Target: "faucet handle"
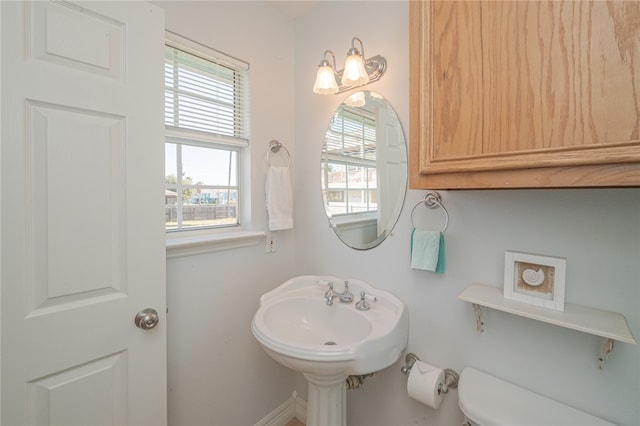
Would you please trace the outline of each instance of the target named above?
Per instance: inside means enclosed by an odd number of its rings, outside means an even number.
[[[327,290],[324,295],[326,299],[327,298],[334,293],[333,286],[333,282],[328,282],[328,290]]]
[[[354,299],[354,295],[349,290],[348,286],[348,282],[346,279],[344,282],[345,286],[343,292],[338,294],[340,301],[344,303],[352,303]]]
[[[365,311],[370,309],[370,305],[367,300],[367,296],[365,292],[364,291],[360,293],[360,301],[356,303],[355,308],[356,306],[356,309],[361,311]]]

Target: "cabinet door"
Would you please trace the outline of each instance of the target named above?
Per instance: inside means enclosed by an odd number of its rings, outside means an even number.
[[[640,186],[640,23],[640,2],[581,1],[525,2],[460,1],[456,2],[411,2],[411,187],[428,188],[607,186]]]

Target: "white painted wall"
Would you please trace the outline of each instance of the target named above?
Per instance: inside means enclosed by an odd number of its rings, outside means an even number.
[[[451,218],[446,235],[446,272],[442,275],[409,269],[410,208],[425,195],[424,191],[409,191],[402,215],[391,237],[373,250],[361,252],[346,248],[328,228],[321,201],[319,157],[325,129],[335,108],[346,96],[316,96],[311,90],[317,64],[328,47],[337,53],[340,69],[353,35],[362,38],[367,56],[382,54],[388,61],[388,73],[369,88],[386,96],[398,113],[407,132],[408,126],[408,4],[404,2],[323,2],[295,22],[296,109],[296,234],[296,274],[322,273],[363,279],[371,284],[392,291],[406,303],[410,312],[410,337],[408,349],[426,362],[459,370],[469,365],[621,425],[640,425],[640,347],[618,343],[603,371],[598,370],[596,361],[600,340],[596,337],[496,312],[485,313],[486,332],[477,334],[471,308],[456,297],[470,282],[502,286],[505,249],[567,257],[567,302],[623,312],[635,336],[640,339],[640,189],[471,191],[441,192]],[[462,423],[454,390],[436,411],[407,397],[406,378],[399,373],[401,362],[367,381],[362,389],[348,392],[348,425],[458,425]],[[438,228],[442,225],[441,212],[416,209],[415,223]],[[299,375],[296,385],[302,394],[306,385]]]
[[[295,378],[290,371],[278,365],[261,350],[250,331],[250,323],[261,295],[294,275],[293,231],[279,231],[277,235],[277,253],[265,254],[264,243],[252,247],[172,259],[167,261],[168,341],[169,424],[176,426],[214,425],[243,426],[254,424],[292,395]],[[254,230],[265,230],[267,221],[264,199],[265,161],[269,140],[274,139],[282,141],[294,157],[293,127],[294,115],[293,81],[294,73],[292,20],[265,2],[217,2],[161,1],[156,4],[165,9],[167,29],[249,62],[251,78],[251,117],[250,168],[244,172],[252,188],[251,206],[252,222],[243,224]]]
[[[408,6],[406,2],[322,2],[294,22],[264,2],[159,2],[166,11],[168,28],[252,63],[252,136],[251,141],[252,229],[265,229],[264,196],[265,153],[270,139],[280,139],[293,154],[296,230],[278,233],[278,252],[266,255],[260,246],[168,260],[167,265],[169,316],[169,421],[174,426],[207,425],[252,425],[289,397],[294,388],[306,395],[305,379],[274,363],[259,347],[250,333],[250,322],[260,295],[296,274],[318,273],[359,278],[396,293],[409,306],[411,331],[408,349],[430,363],[459,370],[470,365],[622,425],[640,425],[640,348],[618,343],[603,371],[597,369],[595,358],[601,341],[594,337],[495,312],[486,313],[486,333],[477,334],[470,306],[457,300],[458,293],[471,282],[501,286],[504,251],[509,249],[567,257],[567,301],[623,312],[636,336],[640,337],[640,275],[637,268],[640,258],[640,189],[493,191],[465,191],[441,193],[452,218],[446,234],[447,266],[443,276],[409,268],[409,212],[425,191],[409,191],[402,215],[391,237],[373,250],[360,252],[348,248],[331,232],[321,203],[319,159],[324,133],[333,112],[344,96],[315,96],[311,91],[316,68],[326,48],[334,49],[341,68],[353,35],[363,39],[367,56],[383,54],[390,65],[383,79],[369,87],[387,96],[408,130]],[[400,362],[366,382],[364,388],[348,393],[348,420],[350,425],[416,425],[444,426],[461,424],[455,390],[436,411],[410,399],[405,392],[406,378],[399,373]],[[438,212],[416,211],[416,223],[442,223]]]

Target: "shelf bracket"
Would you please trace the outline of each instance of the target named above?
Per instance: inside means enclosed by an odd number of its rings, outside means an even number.
[[[598,357],[598,365],[599,369],[603,369],[603,367],[606,361],[607,361],[608,355],[612,352],[614,348],[615,342],[614,340],[609,338],[610,339],[604,339],[604,343],[602,347],[601,351]]]
[[[476,318],[476,327],[477,331],[481,333],[482,332],[484,331],[484,322],[482,318],[483,310],[482,311],[482,306],[478,304],[472,303],[473,310]]]

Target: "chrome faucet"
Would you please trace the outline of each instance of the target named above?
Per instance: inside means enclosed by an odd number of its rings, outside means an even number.
[[[330,306],[333,305],[334,300],[336,297],[343,303],[349,303],[353,302],[354,298],[353,294],[349,290],[348,285],[348,281],[344,280],[345,287],[342,293],[335,292],[333,288],[333,283],[329,283],[329,291],[325,292],[325,296],[326,304]]]

